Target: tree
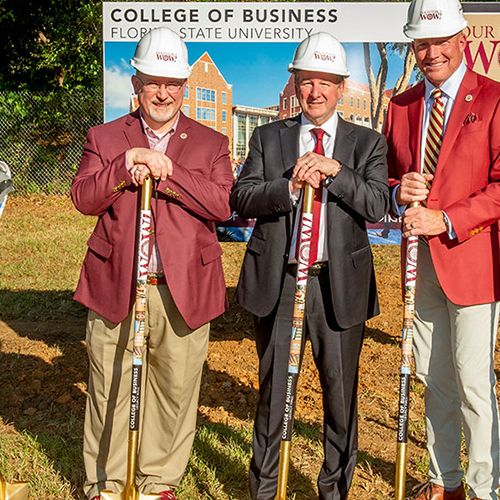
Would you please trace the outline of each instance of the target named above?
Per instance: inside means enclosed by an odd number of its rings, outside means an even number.
[[[381,60],[376,79],[373,72],[370,51],[370,44],[364,41],[363,46],[365,67],[369,83],[370,95],[371,99],[370,104],[371,124],[373,129],[378,129],[384,118],[384,96],[386,89],[386,83],[388,71],[388,52],[398,53],[401,57],[404,52],[405,54],[404,69],[393,90],[393,95],[397,95],[406,89],[415,65],[415,57],[411,48],[411,44],[397,43],[377,42],[376,45]]]
[[[56,88],[70,89],[81,86],[101,86],[102,74],[101,49],[101,2],[97,0],[66,0],[62,2],[55,0],[0,0],[0,30],[2,34],[2,56],[0,64],[0,90],[26,89],[31,90],[52,90]]]

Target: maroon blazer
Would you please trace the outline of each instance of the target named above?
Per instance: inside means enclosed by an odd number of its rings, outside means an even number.
[[[498,221],[500,217],[500,83],[467,69],[455,101],[445,132],[431,189],[428,198],[428,208],[444,210],[450,219],[458,238],[450,240],[446,233],[429,238],[429,246],[437,276],[445,294],[454,303],[460,305],[472,305],[500,301],[500,238]],[[391,99],[384,127],[389,149],[388,157],[389,180],[392,187],[397,186],[402,176],[409,171],[420,171],[420,160],[421,128],[424,99],[424,82]],[[402,256],[405,251],[405,240],[402,246]]]
[[[230,163],[227,137],[186,117],[181,113],[175,134],[171,137],[166,153],[173,162],[173,174],[167,180],[155,183],[152,206],[155,236],[166,276],[167,284],[177,307],[189,327],[197,328],[223,313],[228,306],[221,259],[222,251],[216,235],[215,222],[227,220],[230,216],[229,197],[233,181]],[[149,147],[147,138],[143,131],[139,114],[135,112],[111,122],[90,129],[79,169],[72,183],[71,195],[76,208],[85,215],[97,215],[98,220],[93,233],[87,242],[88,248],[74,298],[113,323],[118,323],[124,320],[133,308],[135,297],[136,258],[138,217],[140,206],[140,189],[134,186],[126,166],[125,152],[132,147]]]

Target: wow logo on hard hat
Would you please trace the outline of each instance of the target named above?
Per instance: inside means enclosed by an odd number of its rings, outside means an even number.
[[[430,11],[421,11],[420,16],[421,20],[438,20],[442,19],[443,12],[440,10],[434,10]]]
[[[414,0],[408,9],[407,22],[402,30],[408,38],[417,39],[434,38],[452,36],[459,32],[467,26],[467,22],[463,15],[463,9],[458,0]]]
[[[179,56],[175,53],[157,52],[156,53],[157,60],[168,62],[177,62],[177,57]]]
[[[336,58],[335,54],[316,51],[314,53],[314,58],[323,61],[331,62],[334,63]]]

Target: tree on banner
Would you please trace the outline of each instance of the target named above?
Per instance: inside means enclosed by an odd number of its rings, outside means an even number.
[[[404,71],[395,84],[393,95],[397,95],[405,90],[408,84],[415,65],[415,57],[411,48],[411,44],[403,43],[398,43],[376,42],[376,46],[381,60],[376,79],[373,70],[369,43],[365,42],[363,44],[365,67],[369,83],[370,95],[371,99],[370,104],[371,124],[373,129],[377,130],[384,117],[384,101],[383,99],[386,88],[386,83],[388,72],[388,50],[398,54],[402,57],[404,53]]]

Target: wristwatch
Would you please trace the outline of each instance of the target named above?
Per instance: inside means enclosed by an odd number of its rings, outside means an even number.
[[[342,163],[338,162],[340,166],[339,165],[339,169],[335,175],[336,176],[329,176],[323,181],[323,185],[326,187],[328,187],[335,178],[338,175],[342,168]]]

